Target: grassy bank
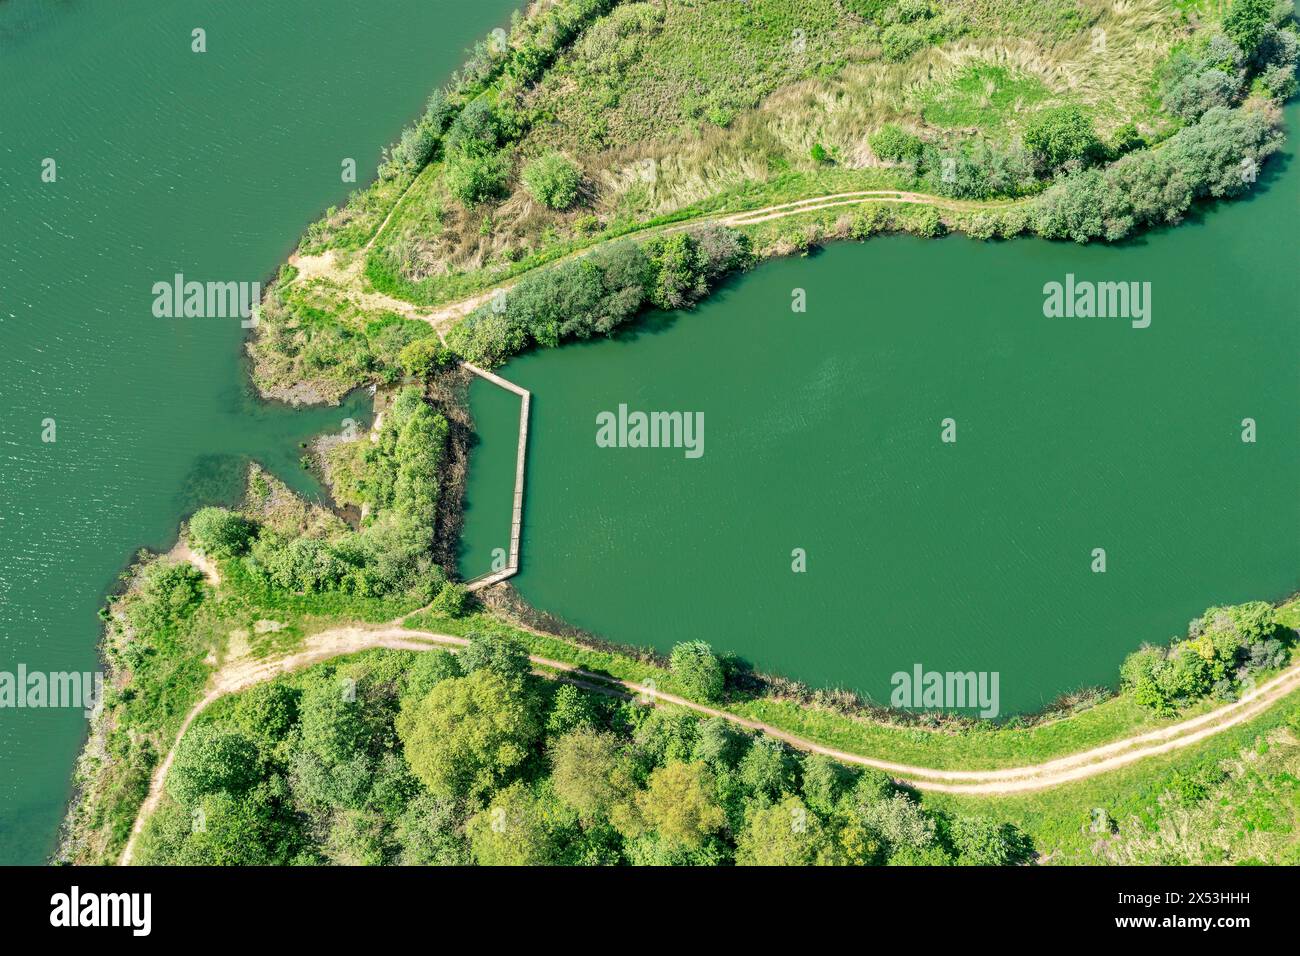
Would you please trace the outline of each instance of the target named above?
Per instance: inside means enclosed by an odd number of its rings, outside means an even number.
[[[405,619],[408,628],[458,635],[494,634],[520,641],[531,653],[618,679],[643,684],[761,722],[823,745],[851,753],[936,769],[992,769],[1032,765],[1161,727],[1211,710],[1220,703],[1206,696],[1185,700],[1176,711],[1164,713],[1139,703],[1132,689],[1096,703],[1086,700],[1062,706],[1044,719],[1026,723],[1021,717],[998,725],[985,721],[951,722],[937,727],[920,724],[906,715],[864,707],[842,696],[798,688],[798,697],[790,693],[787,681],[753,691],[735,681],[721,700],[705,700],[655,653],[608,647],[598,647],[511,624],[494,613],[480,612],[457,618],[425,610]],[[1282,632],[1300,629],[1300,599],[1279,607],[1276,616]],[[1278,671],[1271,666],[1253,676],[1260,682]]]
[[[1283,8],[1144,0],[1117,6],[1097,0],[1026,0],[996,5],[970,0],[938,5],[923,0],[768,2],[759,7],[730,0],[656,4],[607,0],[563,0],[534,6],[504,41],[484,42],[393,149],[377,183],[309,231],[300,252],[334,258],[297,281],[304,291],[283,290],[253,345],[256,379],[265,394],[292,400],[335,400],[348,387],[394,378],[397,352],[422,324],[401,319],[496,288],[514,280],[546,283],[544,273],[628,238],[647,248],[686,226],[714,225],[736,212],[853,190],[904,189],[928,196],[921,205],[843,207],[788,215],[740,227],[756,258],[802,252],[820,242],[902,230],[928,237],[958,230],[981,240],[1027,234],[1082,242],[1118,240],[1146,227],[1179,221],[1197,202],[1238,196],[1253,187],[1253,173],[1278,147],[1277,108],[1295,89],[1295,22]],[[481,335],[466,355],[475,362],[553,340],[517,322],[484,348]],[[652,303],[657,273],[646,272],[642,302]]]

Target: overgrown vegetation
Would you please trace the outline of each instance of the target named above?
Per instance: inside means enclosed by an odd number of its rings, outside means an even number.
[[[1287,665],[1297,633],[1278,622],[1275,608],[1265,602],[1251,602],[1243,605],[1211,608],[1190,623],[1186,639],[1173,641],[1168,647],[1145,646],[1127,657],[1121,668],[1121,685],[1132,693],[1137,703],[1163,715],[1174,714],[1177,709],[1208,695],[1219,701],[1237,700],[1244,687],[1251,685],[1262,675]]]
[[[1005,864],[1026,861],[1033,850],[1015,828],[978,814],[935,814],[876,771],[859,772],[819,755],[799,755],[772,738],[741,732],[728,722],[591,693],[531,675],[524,647],[500,637],[479,637],[458,657],[446,652],[372,652],[352,661],[322,665],[224,700],[191,729],[179,748],[167,784],[168,797],[145,829],[137,860],[155,864],[367,864],[604,865]]]
[[[494,365],[531,346],[553,347],[567,340],[611,333],[648,306],[667,309],[688,307],[706,294],[720,276],[749,262],[749,248],[744,236],[723,227],[711,226],[656,237],[642,244],[626,241],[610,244],[576,260],[527,276],[507,293],[480,307],[449,332],[448,346],[475,364]]]
[[[445,572],[433,559],[434,527],[439,505],[439,472],[447,441],[447,420],[426,402],[420,388],[410,386],[396,394],[372,443],[367,436],[336,442],[327,451],[336,497],[365,511],[357,529],[330,512],[304,502],[255,465],[250,473],[246,501],[240,510],[207,507],[194,514],[186,533],[191,547],[214,562],[221,576],[215,589],[191,563],[143,556],[124,593],[106,609],[105,655],[111,672],[104,707],[78,769],[79,798],[73,809],[64,855],[75,862],[111,861],[125,843],[157,760],[171,745],[183,717],[198,699],[212,667],[224,659],[262,656],[291,648],[310,632],[349,621],[384,622],[429,603],[445,589],[453,593],[435,606],[454,614],[464,605],[464,590],[446,584]]]

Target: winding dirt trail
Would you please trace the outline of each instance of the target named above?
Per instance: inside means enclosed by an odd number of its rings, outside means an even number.
[[[1185,748],[1252,719],[1300,687],[1300,663],[1244,694],[1239,700],[1188,720],[1034,765],[990,770],[944,770],[904,764],[835,749],[789,733],[771,725],[708,706],[637,683],[590,672],[574,665],[534,655],[529,659],[544,674],[599,692],[635,696],[655,705],[675,705],[773,736],[800,750],[824,754],[842,762],[883,770],[919,790],[959,794],[997,796],[1040,790],[1092,777],[1154,756]],[[206,695],[189,711],[171,748],[152,776],[149,792],[138,812],[130,838],[118,862],[130,865],[140,831],[163,797],[165,778],[173,762],[177,743],[198,716],[218,698],[332,658],[378,648],[418,651],[459,648],[469,643],[466,638],[402,628],[400,619],[378,627],[340,627],[308,636],[299,650],[278,658],[259,660],[241,658],[228,662],[212,675]]]
[[[642,239],[710,224],[741,227],[840,206],[854,206],[869,202],[922,205],[956,211],[1010,208],[1020,201],[976,202],[902,190],[862,190],[828,194],[744,211],[706,215],[681,222],[647,228],[577,250],[531,269],[480,293],[432,308],[423,308],[406,300],[368,289],[362,274],[365,255],[385,229],[407,196],[403,193],[370,239],[346,265],[341,265],[333,249],[312,257],[292,254],[288,262],[299,270],[295,283],[323,277],[336,282],[345,296],[361,307],[391,311],[406,318],[428,322],[442,335],[455,323],[500,292],[509,290],[526,275],[587,254],[605,244],[631,238]]]

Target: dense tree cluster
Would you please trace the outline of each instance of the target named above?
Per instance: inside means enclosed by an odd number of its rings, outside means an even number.
[[[305,593],[339,592],[365,597],[403,596],[429,602],[445,584],[445,574],[430,556],[439,497],[439,471],[450,425],[428,404],[417,386],[401,389],[385,414],[375,442],[367,436],[337,444],[327,453],[328,469],[337,500],[367,508],[367,517],[360,528],[322,536],[279,530],[223,508],[205,508],[196,513],[189,525],[190,540],[197,549],[220,559],[240,560],[261,582],[283,590]]]
[[[1177,222],[1197,199],[1231,197],[1250,190],[1261,162],[1278,148],[1282,139],[1269,117],[1258,111],[1215,107],[1208,109],[1198,122],[1179,131],[1159,148],[1134,153],[1101,170],[1092,169],[1062,178],[1039,201],[1035,223],[1038,233],[1047,238],[1068,238],[1082,243],[1099,237],[1114,242],[1144,226]]]
[[[1210,694],[1217,700],[1236,700],[1243,687],[1261,673],[1286,665],[1296,634],[1276,622],[1275,609],[1266,602],[1250,602],[1242,605],[1208,608],[1203,616],[1190,622],[1186,639],[1176,640],[1166,647],[1145,646],[1127,657],[1121,668],[1122,687],[1133,692],[1138,703],[1162,714],[1171,714],[1178,708]]]
[[[854,770],[821,755],[800,755],[772,738],[745,732],[721,718],[707,719],[598,695],[532,675],[524,648],[507,637],[478,636],[462,654],[376,652],[359,661],[319,668],[244,692],[187,733],[168,778],[169,799],[152,819],[141,842],[139,860],[146,863],[267,863],[559,865],[657,864],[846,865],[937,864],[999,865],[1026,861],[1032,850],[1015,828],[988,819],[933,813],[879,772]]]
[[[575,260],[527,275],[505,296],[481,306],[448,333],[448,345],[465,358],[478,364],[493,365],[533,345],[552,347],[566,340],[610,334],[647,306],[669,309],[687,307],[705,295],[719,276],[749,263],[749,248],[743,236],[725,227],[712,225],[659,236],[640,244],[629,241],[612,243]]]
[[[1047,238],[1069,238],[1082,243],[1098,237],[1114,242],[1145,226],[1179,221],[1197,199],[1232,197],[1252,188],[1263,160],[1278,149],[1283,138],[1266,106],[1242,102],[1249,96],[1278,103],[1294,94],[1296,68],[1300,55],[1290,3],[1270,0],[1235,0],[1222,23],[1223,32],[1209,32],[1172,56],[1161,78],[1165,110],[1188,124],[1157,148],[1131,153],[1103,170],[1075,171],[1052,186],[1039,202],[1037,232]]]

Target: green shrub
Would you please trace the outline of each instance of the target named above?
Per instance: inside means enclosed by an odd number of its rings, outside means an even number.
[[[910,231],[923,238],[934,238],[943,234],[944,228],[939,211],[933,206],[926,205],[918,207],[909,218],[909,225]]]
[[[436,369],[443,368],[455,362],[455,356],[434,334],[408,343],[398,354],[398,362],[406,374],[418,378],[426,378]]]
[[[1071,161],[1086,163],[1102,158],[1104,150],[1093,128],[1092,121],[1078,105],[1067,105],[1042,111],[1030,119],[1024,133],[1024,143],[1046,170],[1054,170]]]
[[[534,200],[553,210],[563,210],[571,206],[576,199],[581,176],[579,169],[559,152],[550,152],[527,164],[522,175],[523,185]]]
[[[178,744],[173,764],[168,773],[166,781],[167,791],[184,807],[190,807],[203,795],[223,791],[236,795],[245,791],[255,783],[258,775],[258,751],[253,742],[236,731],[200,725],[190,730]]]
[[[470,206],[503,196],[506,191],[510,170],[510,157],[506,152],[482,155],[464,154],[453,158],[447,163],[444,173],[444,181],[448,191],[464,205]]]
[[[226,509],[217,507],[205,507],[194,514],[188,523],[189,537],[194,548],[202,554],[219,559],[233,558],[247,552],[255,531],[255,526],[242,516]]]
[[[706,702],[713,702],[721,699],[725,688],[725,674],[721,663],[707,643],[702,641],[691,641],[677,644],[671,653],[670,664],[673,672],[682,682],[690,696]]]
[[[882,33],[881,42],[885,59],[892,62],[899,62],[907,59],[927,44],[925,38],[914,26],[901,23],[896,23],[886,28]]]
[[[462,616],[467,609],[469,597],[468,591],[462,583],[449,582],[442,587],[432,603],[432,608],[440,613],[454,618]]]
[[[869,137],[869,144],[873,152],[881,159],[896,162],[913,161],[920,158],[922,150],[922,141],[916,136],[903,130],[895,124],[885,124]]]
[[[142,635],[155,635],[170,632],[193,614],[203,599],[203,575],[188,562],[172,562],[158,561],[149,565],[144,572],[138,588],[126,600],[125,613],[130,624]]]

